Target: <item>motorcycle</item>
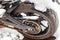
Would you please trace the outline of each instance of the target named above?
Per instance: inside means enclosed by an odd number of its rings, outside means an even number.
[[[34,3],[28,2],[24,1],[26,2],[15,1],[17,2],[11,3],[10,4],[10,0],[9,2],[4,2],[6,3],[2,2],[1,4],[3,8],[2,10],[1,8],[1,11],[4,10],[2,14],[1,12],[0,23],[0,25],[4,25],[4,26],[9,28],[16,29],[16,30],[24,35],[24,37],[32,39],[45,39],[53,35],[55,32],[57,28],[58,24],[58,19],[57,15],[55,11],[51,9],[47,9],[47,11],[45,12],[39,11],[41,10],[36,10],[34,6]],[[11,27],[12,25],[14,27]],[[11,26],[9,26],[10,24]]]

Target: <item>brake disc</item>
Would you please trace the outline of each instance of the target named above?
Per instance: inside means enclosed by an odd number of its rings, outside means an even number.
[[[28,26],[30,26],[30,28],[26,29],[29,34],[36,34],[40,33],[41,29],[40,25],[33,21],[23,21],[24,24]]]

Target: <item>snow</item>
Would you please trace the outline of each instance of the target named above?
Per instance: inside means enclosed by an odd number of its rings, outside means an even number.
[[[17,31],[13,29],[7,28],[0,28],[0,40],[23,40],[24,36],[22,34]]]
[[[5,9],[0,9],[1,13],[0,11],[0,17],[1,19],[6,11]]]

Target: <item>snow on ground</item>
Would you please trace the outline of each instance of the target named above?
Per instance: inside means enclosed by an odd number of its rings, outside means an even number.
[[[13,29],[7,28],[0,28],[0,40],[23,40],[24,36],[20,33]]]
[[[55,34],[53,35],[56,36],[56,40],[60,40],[60,5],[59,5],[55,3],[55,6],[51,8],[54,10],[55,10],[58,16],[59,22],[58,28]]]

